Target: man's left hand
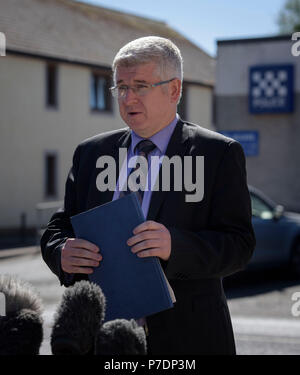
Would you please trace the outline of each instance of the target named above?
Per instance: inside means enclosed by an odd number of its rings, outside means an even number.
[[[156,256],[164,260],[168,260],[170,256],[171,252],[171,236],[169,230],[162,224],[158,223],[154,221],[146,221],[138,226],[133,230],[134,236],[127,240],[127,245],[131,247],[131,251],[137,254],[137,256],[142,257]]]

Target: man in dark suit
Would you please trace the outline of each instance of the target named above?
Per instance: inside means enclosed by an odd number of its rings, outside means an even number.
[[[118,99],[120,113],[128,128],[101,134],[81,143],[74,152],[73,165],[67,179],[64,209],[53,216],[41,241],[43,258],[64,285],[68,286],[92,273],[94,268],[101,265],[101,249],[88,241],[75,238],[70,222],[70,216],[118,198],[121,193],[121,174],[131,175],[132,171],[123,162],[123,171],[117,177],[114,191],[102,189],[97,178],[102,171],[96,161],[103,156],[111,156],[119,166],[119,150],[126,147],[128,159],[139,153],[139,145],[144,139],[152,142],[148,156],[175,157],[182,159],[182,176],[196,181],[194,197],[187,183],[182,184],[180,189],[176,188],[178,168],[174,167],[174,174],[170,173],[170,188],[153,191],[145,189],[141,205],[147,220],[135,229],[133,235],[127,242],[133,252],[140,257],[157,256],[174,291],[177,300],[173,308],[147,317],[146,322],[148,329],[148,351],[152,354],[235,354],[235,346],[230,317],[222,285],[222,278],[243,269],[251,257],[255,244],[255,240],[251,222],[251,205],[246,181],[245,158],[240,144],[231,139],[193,124],[182,121],[176,113],[177,105],[180,99],[182,83],[182,59],[179,49],[171,42],[163,38],[148,37],[138,39],[126,45],[118,52],[113,63],[114,81],[113,93]],[[199,156],[204,157],[203,174],[196,161]],[[163,167],[157,174],[158,181],[163,181]],[[203,184],[203,194],[197,194],[198,183]],[[189,158],[194,162],[189,166],[183,162]]]

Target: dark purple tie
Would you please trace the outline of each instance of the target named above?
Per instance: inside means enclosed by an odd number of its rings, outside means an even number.
[[[148,162],[148,157],[149,153],[155,149],[156,147],[154,143],[151,141],[146,139],[141,141],[135,146],[135,150],[137,151],[139,156],[141,156],[145,157]],[[138,169],[140,167],[139,166],[138,162],[136,168],[133,168],[130,172],[127,179],[127,190],[123,191],[120,192],[120,197],[124,196],[133,192],[134,191],[131,191],[129,186],[128,181],[132,173]],[[137,193],[141,203],[142,202],[144,191],[139,189]]]

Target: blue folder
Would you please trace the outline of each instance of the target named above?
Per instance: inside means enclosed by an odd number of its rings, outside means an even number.
[[[94,282],[100,286],[106,298],[106,311],[105,322],[116,318],[133,319],[142,318],[173,307],[173,303],[168,288],[160,263],[157,257],[140,258],[132,252],[126,241],[133,236],[133,229],[146,220],[145,219],[136,194],[132,193],[114,201],[102,205],[71,217],[71,221],[76,237],[87,240],[97,245],[103,258],[99,265],[89,277],[90,281]]]

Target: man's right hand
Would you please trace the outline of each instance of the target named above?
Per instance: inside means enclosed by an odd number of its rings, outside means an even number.
[[[94,270],[93,267],[97,267],[102,259],[99,249],[96,245],[86,240],[73,238],[68,238],[62,250],[61,255],[61,265],[64,272],[70,273],[92,274]]]

